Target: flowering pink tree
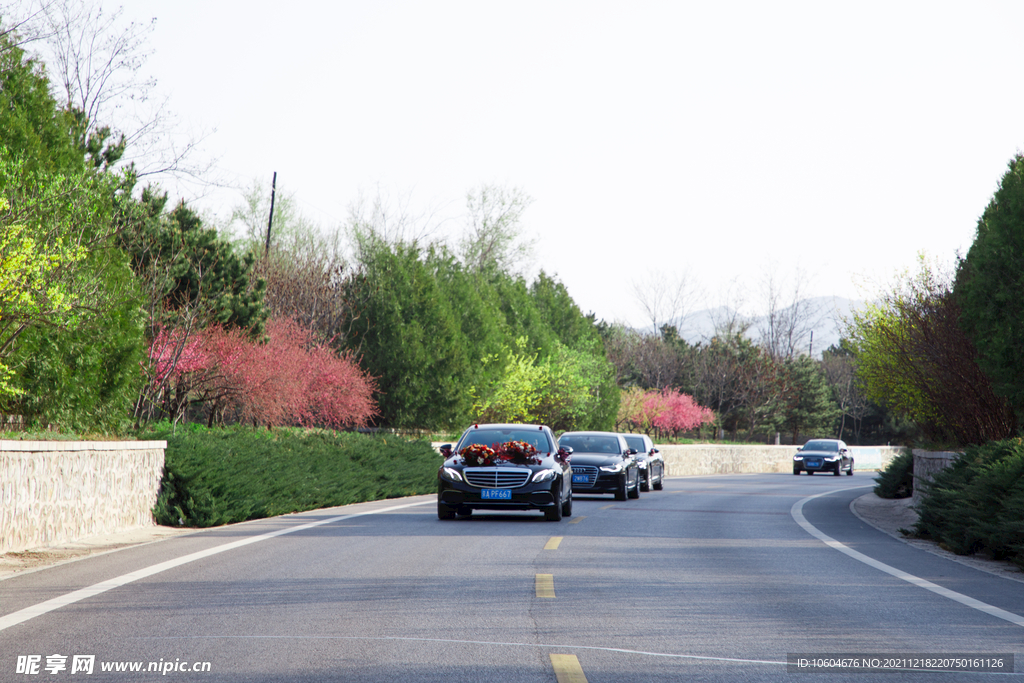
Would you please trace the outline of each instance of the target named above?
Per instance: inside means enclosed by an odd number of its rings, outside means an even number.
[[[696,403],[692,396],[666,388],[661,393],[661,398],[663,409],[652,421],[653,426],[669,432],[674,436],[683,431],[688,431],[707,423],[713,422],[715,418],[713,411]]]
[[[172,370],[162,366],[164,344],[158,344],[159,336],[150,349],[158,374],[167,373],[166,379],[188,388],[189,401],[193,404],[204,404],[209,412],[209,422],[221,421],[229,414],[240,422],[271,426],[290,424],[339,428],[367,425],[377,413],[373,393],[376,387],[373,379],[365,374],[349,354],[339,355],[327,345],[317,341],[309,329],[290,319],[271,319],[265,327],[265,339],[255,343],[242,330],[213,327],[201,331],[185,346],[194,362],[182,362],[183,352]],[[180,413],[174,413],[172,419],[180,419]]]
[[[622,393],[617,424],[620,428],[624,427],[645,432],[655,428],[668,432],[675,436],[680,432],[687,431],[715,420],[713,411],[697,404],[691,396],[668,388],[661,391],[645,391],[634,387]]]

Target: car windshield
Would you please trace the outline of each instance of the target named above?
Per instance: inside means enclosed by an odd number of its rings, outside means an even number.
[[[631,448],[637,450],[638,453],[645,453],[644,439],[639,436],[625,436],[626,444]]]
[[[472,430],[465,435],[458,445],[459,450],[475,443],[492,447],[496,445],[512,441],[521,441],[531,444],[540,452],[551,452],[555,450],[551,445],[545,432],[538,429],[530,430],[512,428],[508,429],[480,429]]]
[[[584,453],[599,453],[616,454],[620,453],[619,440],[612,436],[607,436],[595,435],[591,436],[581,435],[564,435],[559,440],[560,447],[571,447],[575,452]]]
[[[834,441],[808,441],[802,449],[812,451],[817,451],[838,452],[838,442]]]

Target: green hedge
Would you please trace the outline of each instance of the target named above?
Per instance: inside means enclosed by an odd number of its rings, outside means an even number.
[[[904,450],[890,461],[886,467],[875,479],[874,493],[881,498],[896,499],[912,497],[913,491],[913,456],[910,450]]]
[[[937,541],[957,554],[989,553],[993,558],[1009,560],[1024,568],[1024,440],[1017,438],[966,448],[964,454],[949,467],[934,476],[931,483],[925,487],[920,503],[916,506],[920,516],[915,528],[918,535]]]
[[[373,436],[355,433],[278,428],[271,431],[246,427],[206,428],[190,426],[173,432],[161,430],[140,436],[147,439],[164,439],[168,442],[164,473],[154,515],[160,525],[205,527],[360,502],[436,492],[436,472],[441,460],[427,441],[411,441],[395,436]]]

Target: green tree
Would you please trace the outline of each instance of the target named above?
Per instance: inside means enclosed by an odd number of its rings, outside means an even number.
[[[977,362],[977,350],[961,326],[961,308],[950,290],[949,279],[922,257],[918,273],[903,275],[890,292],[884,293],[879,302],[854,315],[847,332],[857,354],[857,371],[869,399],[913,421],[934,444],[957,446],[1004,438],[1013,432],[1014,419],[1007,402],[996,394],[991,381]]]
[[[345,294],[350,303],[346,321],[346,345],[361,361],[361,365],[377,382],[380,423],[386,426],[406,428],[435,428],[449,426],[456,416],[467,413],[470,397],[466,380],[468,365],[464,345],[458,340],[459,324],[435,278],[421,257],[418,246],[402,243],[390,245],[371,237],[362,247],[362,262],[357,272],[347,281]]]
[[[962,325],[977,348],[979,365],[993,381],[996,392],[1007,398],[1018,416],[1024,414],[1024,282],[1024,155],[1018,154],[1011,159],[995,193],[978,222],[975,239],[963,260],[959,264],[954,291],[962,313]]]
[[[834,433],[835,423],[841,413],[833,400],[831,388],[819,363],[807,355],[799,355],[788,360],[784,365],[787,374],[788,394],[789,399],[785,408],[782,426],[792,434],[793,443],[799,443],[802,435],[811,436],[830,436]]]

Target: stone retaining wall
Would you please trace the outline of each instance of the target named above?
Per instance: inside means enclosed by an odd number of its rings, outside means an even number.
[[[690,445],[657,445],[665,461],[669,476],[681,476],[756,473],[792,472],[793,455],[797,452],[795,446],[694,444]],[[855,471],[872,471],[884,468],[904,448],[891,446],[876,446],[872,447],[850,446],[854,460]]]
[[[165,441],[131,442],[41,442],[0,440],[0,553],[57,544],[138,527],[155,525],[151,511],[156,501],[164,463]]]
[[[960,454],[956,452],[927,451],[919,449],[912,450],[913,458],[913,499],[917,500],[923,483],[930,480],[933,475],[949,466]]]

